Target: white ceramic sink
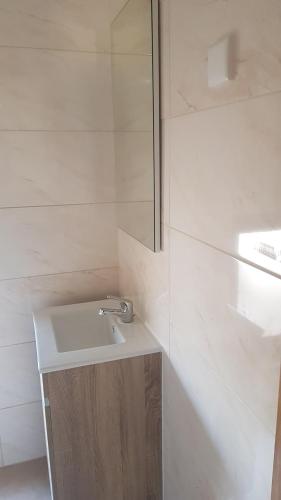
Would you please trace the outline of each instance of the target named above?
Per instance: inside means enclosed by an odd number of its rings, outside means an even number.
[[[50,314],[52,324],[57,348],[58,352],[65,352],[106,346],[123,343],[125,339],[114,325],[107,318],[103,318],[97,315],[97,311],[93,308],[83,309],[85,310],[75,309],[68,309],[62,308]]]
[[[118,317],[110,316],[98,316],[98,309],[103,306],[108,307],[116,307],[116,303],[108,300],[48,308],[33,314],[35,331],[39,372],[43,373],[72,367],[98,363],[129,357],[143,355],[161,350],[156,341],[139,319],[135,317],[133,323],[123,324]]]

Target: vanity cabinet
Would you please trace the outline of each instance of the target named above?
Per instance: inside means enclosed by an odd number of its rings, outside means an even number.
[[[44,403],[46,431],[50,472],[54,500],[162,500],[161,421],[161,352],[114,361],[41,374]]]

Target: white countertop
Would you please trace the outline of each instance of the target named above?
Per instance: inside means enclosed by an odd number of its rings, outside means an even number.
[[[121,359],[140,356],[152,353],[161,352],[161,347],[137,316],[135,316],[132,323],[125,324],[116,316],[107,316],[104,320],[109,322],[111,326],[116,328],[124,338],[125,342],[117,344],[65,352],[59,352],[57,346],[53,324],[51,319],[54,315],[63,313],[67,314],[69,310],[72,313],[76,311],[80,314],[91,309],[95,311],[102,306],[116,306],[116,302],[112,304],[111,302],[107,300],[93,302],[48,308],[33,314],[35,330],[38,364],[39,373],[45,373],[83,366],[101,363]],[[79,337],[79,330],[77,334]]]

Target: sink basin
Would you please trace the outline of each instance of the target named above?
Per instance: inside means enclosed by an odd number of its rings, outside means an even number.
[[[95,309],[77,310],[67,310],[63,309],[50,314],[51,321],[53,326],[56,344],[58,352],[65,352],[106,346],[123,343],[125,340],[121,333],[117,329],[108,319],[108,317],[104,318],[100,317]]]
[[[139,319],[135,315],[133,323],[123,324],[119,317],[111,315],[105,316],[98,316],[99,307],[116,307],[116,302],[109,300],[92,302],[47,308],[33,314],[36,342],[38,366],[40,373],[47,373],[53,371],[116,360],[119,359],[144,355],[162,351],[158,343]]]

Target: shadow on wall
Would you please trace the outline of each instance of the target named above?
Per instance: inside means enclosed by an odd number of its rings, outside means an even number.
[[[224,465],[223,460],[212,441],[191,401],[168,358],[163,355],[164,373],[164,385],[166,389],[164,395],[164,468],[165,472],[164,481],[165,498],[169,500],[219,500],[230,498],[241,498],[233,481],[233,477],[230,477]]]

